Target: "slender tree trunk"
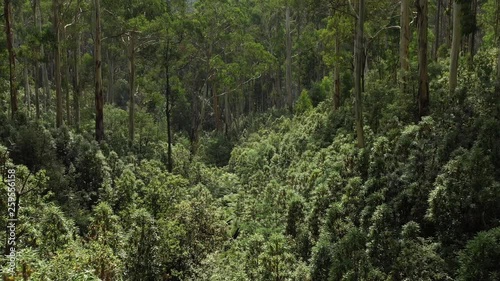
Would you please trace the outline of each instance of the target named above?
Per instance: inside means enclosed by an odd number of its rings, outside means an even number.
[[[47,113],[48,110],[48,106],[50,103],[50,93],[48,77],[47,68],[46,62],[42,62],[41,65],[41,75],[44,98],[44,108]],[[40,35],[42,32],[42,18],[40,8],[40,0],[34,0],[35,9],[35,13],[36,17],[35,22],[37,26],[37,29]],[[45,55],[44,44],[40,44],[40,58],[45,59],[46,53]]]
[[[433,60],[436,61],[437,61],[438,57],[438,52],[440,44],[440,38],[441,40],[440,33],[441,16],[442,0],[437,0],[437,9],[435,27],[435,39],[433,53]]]
[[[50,91],[49,80],[48,76],[47,63],[46,62],[42,62],[41,66],[42,76],[43,89],[44,97],[44,104],[45,112],[48,112],[48,110],[50,103]],[[41,49],[41,54],[42,58],[45,58],[45,54],[44,47],[42,44]]]
[[[293,107],[292,84],[292,43],[291,39],[290,20],[290,6],[287,0],[286,9],[286,20],[285,24],[286,30],[286,82],[287,104],[290,111],[293,111]]]
[[[217,132],[221,132],[222,131],[221,116],[219,105],[219,98],[217,93],[216,92],[216,88],[214,82],[211,86],[212,93],[213,99],[214,114],[216,127]]]
[[[365,143],[364,136],[363,122],[362,109],[362,91],[361,78],[363,71],[363,58],[364,48],[363,44],[364,26],[365,0],[359,0],[359,7],[357,27],[356,38],[355,43],[354,66],[354,85],[355,107],[355,114],[356,124],[357,138],[358,148],[364,148]]]
[[[80,130],[80,117],[81,119],[80,106],[81,89],[80,80],[80,59],[81,55],[80,46],[81,36],[78,31],[77,38],[74,60],[74,70],[73,87],[73,91],[74,97],[73,95],[74,109],[74,125],[78,133]]]
[[[191,147],[190,149],[191,155],[191,156],[195,154],[196,149],[197,135],[197,129],[198,125],[197,125],[199,118],[199,104],[198,100],[199,100],[197,93],[194,91],[192,91],[191,98],[191,109],[193,113],[191,121],[190,143]],[[203,95],[204,90],[203,86],[200,91],[200,95]]]
[[[80,132],[80,99],[81,95],[80,74],[81,47],[80,45],[81,43],[81,34],[78,28],[78,26],[80,15],[80,10],[81,0],[78,0],[77,5],[77,12],[74,19],[76,26],[76,41],[74,53],[74,65],[73,88],[73,92],[74,114],[74,124],[77,132]]]
[[[446,41],[447,47],[451,47],[452,42],[452,38],[453,18],[451,11],[453,10],[453,4],[455,0],[447,0],[448,6],[447,22],[446,35]]]
[[[169,173],[173,173],[172,145],[171,122],[171,104],[170,95],[171,97],[170,81],[169,72],[168,61],[167,59],[166,76],[166,108],[167,130],[168,143],[167,158],[167,169]]]
[[[31,90],[29,80],[29,66],[28,68],[29,63],[28,58],[23,58],[23,73],[24,93],[24,98],[27,110],[27,113],[28,117],[31,117]],[[20,17],[20,21],[21,25],[25,25],[27,24],[25,21],[23,12],[19,12]]]
[[[495,89],[497,94],[500,94],[500,29],[500,0],[496,0],[495,3],[495,15],[494,32],[496,43],[497,49],[498,47],[497,53],[498,51],[497,55],[496,78],[496,84]]]
[[[335,37],[335,55],[336,59],[334,67],[334,95],[333,99],[334,103],[334,110],[338,110],[340,106],[341,93],[340,90],[340,41],[340,37],[339,32],[336,32]]]
[[[230,94],[226,93],[224,95],[224,108],[225,126],[225,132],[227,136],[229,135],[231,118],[230,117],[230,110],[229,99],[229,95]]]
[[[28,117],[31,117],[31,91],[29,81],[28,61],[27,59],[24,59],[23,79],[24,81],[24,92],[26,101]]]
[[[40,118],[40,89],[41,85],[40,72],[40,64],[38,60],[35,61],[34,71],[33,71],[35,78],[35,104],[36,116],[36,120],[39,120]]]
[[[53,0],[53,28],[55,35],[55,40],[56,40],[54,52],[55,62],[55,77],[56,99],[56,126],[58,127],[62,126],[63,122],[62,102],[61,79],[61,55],[60,46],[61,42],[60,37],[60,5],[59,0]]]
[[[250,114],[254,112],[253,99],[253,95],[254,91],[248,91],[248,95],[247,93],[248,99],[248,113]]]
[[[36,58],[35,61],[34,69],[33,73],[35,78],[35,102],[36,116],[36,120],[39,120],[41,115],[40,110],[40,89],[42,86],[40,63],[39,58]],[[33,13],[35,28],[35,30],[39,31],[41,27],[39,11],[39,1],[41,0],[34,0],[33,3]],[[38,51],[39,51],[39,55],[41,58],[42,52],[41,47]]]
[[[130,36],[129,55],[129,145],[132,146],[134,140],[135,128],[134,119],[135,121],[135,91],[134,93],[135,85],[135,36],[135,32],[131,32]]]
[[[282,91],[281,87],[282,87],[281,81],[281,77],[282,73],[281,74],[280,66],[278,65],[276,70],[275,83],[276,91],[274,99],[274,103],[276,107],[281,108],[282,106]]]
[[[104,115],[103,113],[104,101],[102,83],[102,65],[101,42],[101,30],[100,7],[100,0],[94,0],[95,8],[95,26],[96,30],[95,35],[95,49],[94,53],[95,57],[95,95],[96,117],[95,132],[96,130],[96,139],[99,143],[103,141],[105,136],[104,131]]]
[[[71,117],[70,94],[69,79],[70,81],[69,61],[69,56],[66,51],[65,53],[64,70],[64,77],[63,81],[65,96],[66,121],[68,125],[71,125]]]
[[[401,26],[400,33],[400,57],[402,88],[403,92],[407,90],[408,77],[409,67],[409,55],[410,33],[410,28],[409,11],[410,13],[409,4],[409,0],[401,0],[401,17],[400,21]]]
[[[108,94],[108,103],[113,104],[114,102],[114,59],[111,55],[110,52],[112,51],[108,50],[107,54],[108,60],[109,69]]]
[[[469,40],[468,44],[469,50],[469,62],[471,66],[473,63],[475,52],[475,39],[476,27],[477,7],[477,0],[472,0],[471,3],[471,11],[473,19],[473,23],[474,27],[469,35]]]
[[[4,7],[5,29],[7,41],[7,46],[9,58],[9,82],[10,88],[11,110],[11,118],[14,119],[16,114],[18,110],[17,89],[16,84],[16,56],[15,51],[13,45],[13,27],[12,5],[11,0],[4,0]]]
[[[428,0],[419,0],[416,2],[417,14],[418,42],[418,50],[419,72],[419,87],[418,91],[419,119],[420,119],[429,113],[429,85],[427,65],[427,54],[428,44],[427,40],[428,26]]]
[[[461,4],[455,0],[453,7],[453,33],[451,54],[450,73],[449,78],[449,82],[450,90],[453,94],[457,85],[457,79],[458,63],[462,31],[461,30]]]

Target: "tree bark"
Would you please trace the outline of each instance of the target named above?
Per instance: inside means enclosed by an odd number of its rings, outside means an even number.
[[[95,58],[95,96],[96,116],[95,133],[96,141],[100,143],[104,140],[104,115],[103,113],[104,101],[102,83],[102,65],[101,42],[101,30],[100,7],[100,0],[94,0],[95,10],[95,33],[95,48],[94,52]]]
[[[11,118],[14,119],[17,113],[18,109],[17,91],[16,80],[16,54],[13,45],[13,33],[12,28],[13,22],[12,9],[12,5],[11,0],[5,0],[4,3],[5,32],[6,32],[7,44],[8,53],[9,59],[9,82],[10,88],[11,110]]]
[[[27,59],[24,59],[23,79],[24,81],[24,91],[27,108],[28,117],[31,117],[31,91],[29,81],[28,61]]]
[[[77,39],[74,58],[74,70],[73,87],[73,91],[74,97],[73,95],[74,109],[74,125],[78,133],[80,130],[80,117],[81,119],[80,106],[81,89],[80,80],[80,63],[81,55],[80,46],[81,36],[79,32],[77,35]]]
[[[437,61],[438,57],[438,52],[440,45],[440,40],[441,36],[440,35],[441,15],[442,4],[442,0],[437,0],[437,10],[436,15],[435,32],[435,39],[433,53],[433,60],[436,61]]]
[[[168,143],[167,158],[167,169],[169,173],[173,173],[172,147],[172,143],[171,124],[171,102],[170,98],[171,94],[170,84],[169,69],[168,64],[169,62],[167,60],[166,75],[166,108],[167,130]]]
[[[457,84],[457,79],[458,63],[460,47],[461,39],[462,35],[461,26],[461,4],[456,1],[453,4],[453,33],[451,55],[450,53],[451,58],[449,80],[450,91],[454,94]]]
[[[61,80],[61,67],[60,34],[60,5],[59,0],[53,0],[53,28],[55,36],[55,40],[56,40],[54,52],[55,62],[55,77],[56,99],[56,127],[61,127],[63,123],[62,101]]]
[[[42,62],[41,67],[42,75],[42,79],[44,98],[44,104],[45,112],[48,112],[49,105],[50,103],[50,95],[51,95],[48,75],[47,64],[46,62]],[[41,55],[44,59],[45,57],[45,52],[43,44],[41,47]]]
[[[65,52],[64,57],[65,58],[63,66],[64,66],[64,72],[63,81],[65,96],[65,103],[66,117],[66,121],[68,125],[71,125],[71,116],[70,95],[70,90],[69,83],[70,79],[69,62],[69,56],[67,52]]]
[[[355,107],[356,130],[357,132],[357,143],[359,148],[364,148],[365,144],[364,135],[363,123],[362,108],[362,91],[361,78],[363,71],[363,56],[364,50],[363,43],[365,3],[365,0],[359,0],[359,7],[356,37],[355,43],[354,66],[354,85]]]
[[[338,110],[340,106],[341,93],[340,90],[340,58],[339,60],[340,54],[340,38],[339,31],[337,31],[335,35],[335,55],[336,59],[334,67],[334,95],[333,99],[334,103],[334,110]]]
[[[500,0],[496,0],[495,4],[495,16],[494,33],[497,47],[500,46]],[[496,83],[495,88],[497,95],[500,94],[500,47],[497,51],[497,56],[496,77]]]
[[[108,98],[107,100],[109,104],[113,104],[114,102],[114,59],[110,54],[111,51],[108,48],[107,54],[109,69],[108,89],[108,93],[107,94]]]
[[[41,115],[40,106],[40,89],[42,86],[42,74],[40,60],[39,62],[40,57],[43,57],[43,50],[41,45],[38,51],[39,51],[39,57],[35,59],[34,71],[33,71],[35,79],[35,102],[36,116],[36,120],[39,120]],[[41,33],[41,21],[40,16],[41,18],[39,7],[40,3],[38,2],[41,0],[33,0],[33,13],[35,28],[37,32]]]
[[[229,99],[229,95],[230,94],[226,93],[224,95],[224,108],[225,126],[225,132],[227,136],[229,135],[230,127],[230,121],[231,123],[230,114],[230,108]]]
[[[428,44],[427,40],[428,26],[428,0],[419,0],[416,2],[417,14],[418,42],[418,50],[419,72],[419,86],[418,90],[419,120],[424,116],[428,115],[429,111],[429,85],[427,61],[427,54]]]
[[[409,0],[401,0],[401,15],[400,22],[401,26],[400,33],[400,56],[401,74],[402,90],[405,91],[407,90],[408,77],[409,67],[409,53],[410,35],[409,4]]]
[[[134,93],[135,86],[135,39],[135,32],[130,32],[129,59],[129,146],[132,146],[134,140],[135,128],[134,119],[135,121],[135,91]]]
[[[292,63],[292,46],[290,26],[290,6],[287,0],[286,9],[286,24],[285,22],[286,28],[286,83],[287,103],[288,107],[291,112],[293,109],[292,85],[292,71],[291,67]]]
[[[213,85],[212,83],[211,87],[213,99],[214,115],[215,119],[215,123],[217,132],[221,132],[222,131],[222,127],[221,116],[219,105],[219,98],[216,92],[214,83]]]
[[[36,60],[33,73],[34,73],[35,79],[35,106],[36,116],[35,114],[36,120],[38,120],[40,119],[40,90],[41,84],[40,73],[39,68],[40,70],[40,63]]]
[[[31,92],[29,80],[29,62],[28,58],[24,57],[23,60],[23,70],[24,96],[27,112],[28,117],[31,117]],[[25,25],[27,24],[25,21],[23,12],[22,12],[18,14],[20,15],[20,21],[21,25]]]
[[[78,0],[77,4],[77,8],[78,12],[75,15],[75,23],[77,27],[76,41],[74,53],[74,67],[73,86],[73,90],[74,122],[75,128],[77,132],[80,132],[80,100],[81,94],[80,75],[81,53],[81,34],[78,28],[78,24],[80,16],[80,5],[82,1]]]
[[[474,27],[469,35],[468,49],[469,53],[469,62],[471,66],[473,63],[475,52],[475,39],[477,16],[477,0],[472,0],[471,3],[471,11],[473,19],[473,23]]]

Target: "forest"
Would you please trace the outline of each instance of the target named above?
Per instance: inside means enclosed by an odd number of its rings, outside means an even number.
[[[353,281],[500,281],[500,0],[25,0],[2,0],[0,4],[0,228],[0,274],[3,281]]]

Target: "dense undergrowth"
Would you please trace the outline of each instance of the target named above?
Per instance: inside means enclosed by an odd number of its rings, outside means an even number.
[[[356,148],[352,110],[347,100],[341,110],[331,111],[331,99],[323,99],[316,107],[306,96],[300,99],[294,117],[275,111],[239,119],[238,139],[208,133],[201,138],[197,155],[191,155],[189,141],[180,134],[176,136],[173,149],[174,173],[166,172],[166,140],[157,132],[161,127],[144,114],[140,134],[131,150],[126,147],[126,113],[119,108],[107,107],[106,114],[113,122],[106,142],[99,146],[88,136],[63,127],[58,130],[20,118],[14,124],[1,114],[2,162],[17,164],[17,176],[22,187],[18,235],[18,281],[25,274],[35,280],[205,280],[499,280],[500,246],[500,98],[491,79],[489,54],[478,54],[475,69],[462,69],[463,77],[456,95],[447,94],[443,70],[436,66],[432,85],[432,114],[416,123],[412,96],[389,86],[391,81],[378,80],[367,84],[365,94],[366,148]],[[1,209],[6,209],[3,199]]]

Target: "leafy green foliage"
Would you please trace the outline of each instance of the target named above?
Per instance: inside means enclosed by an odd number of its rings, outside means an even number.
[[[500,260],[500,228],[497,227],[490,230],[478,233],[475,237],[468,242],[465,248],[460,255],[460,271],[459,280],[496,280],[499,278],[500,274],[499,270],[497,266]]]
[[[472,57],[461,56],[457,91],[448,92],[449,48],[441,38],[451,27],[443,23],[451,11],[441,7],[441,32],[429,35],[438,57],[429,64],[430,92],[430,116],[417,118],[418,65],[416,58],[417,39],[412,38],[407,86],[402,88],[399,67],[399,3],[368,1],[364,29],[363,113],[366,146],[360,150],[355,143],[353,108],[352,39],[356,10],[349,1],[219,0],[130,1],[101,1],[103,14],[103,68],[106,139],[100,143],[93,141],[95,109],[92,5],[91,1],[62,2],[60,43],[63,83],[64,125],[54,129],[54,81],[45,81],[42,70],[48,67],[50,80],[56,40],[51,20],[53,10],[51,1],[40,1],[43,26],[38,26],[29,1],[13,2],[15,19],[16,82],[20,111],[14,120],[9,119],[9,92],[7,48],[0,48],[0,178],[5,182],[8,168],[16,168],[17,188],[13,194],[19,201],[17,275],[8,280],[225,280],[311,281],[316,280],[498,280],[500,207],[500,112],[498,74],[498,2],[491,0],[478,2],[476,18],[472,1],[463,1],[464,53],[470,53],[472,35],[476,38]],[[286,109],[285,79],[286,35],[285,6],[291,11],[293,113]],[[132,62],[136,69],[135,89],[130,89]],[[333,109],[333,93],[340,93],[340,107]],[[128,110],[132,93],[135,99],[133,120]],[[135,125],[134,141],[129,141],[129,122]],[[7,199],[9,192],[5,185],[0,190],[0,196]],[[8,200],[0,200],[0,208],[7,209]],[[6,37],[1,33],[0,46],[6,46]],[[42,112],[35,118],[35,102]],[[76,127],[77,108],[80,113],[80,125]],[[429,13],[439,12],[431,2]],[[6,231],[2,231],[0,241],[6,241]],[[5,225],[8,218],[1,216],[0,224]],[[132,32],[137,40],[132,50]],[[428,29],[434,31],[434,19]]]

